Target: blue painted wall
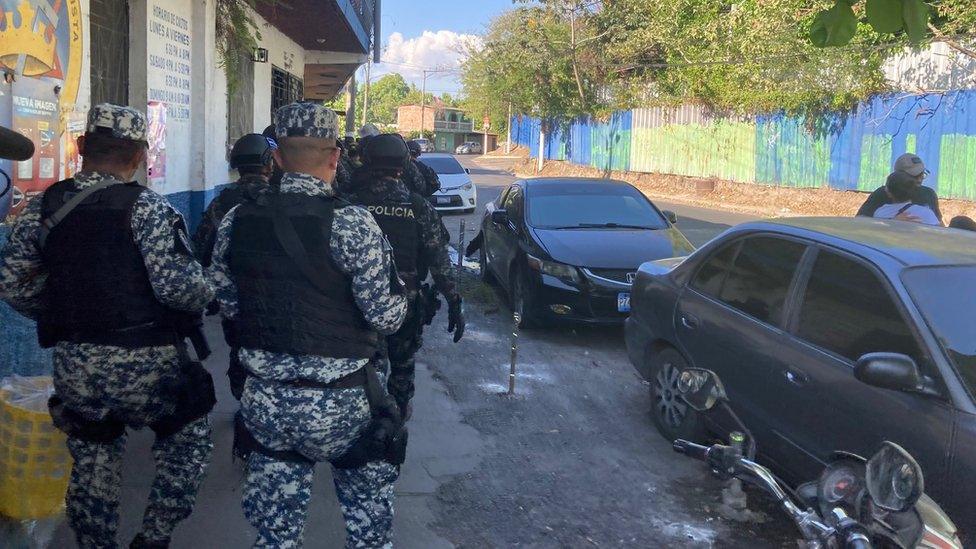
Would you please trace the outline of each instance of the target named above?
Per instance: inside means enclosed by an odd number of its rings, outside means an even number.
[[[976,90],[962,90],[939,94],[890,94],[873,97],[850,112],[825,114],[813,121],[774,113],[746,118],[717,116],[698,106],[645,109],[617,112],[605,122],[585,117],[553,131],[547,138],[545,159],[564,160],[605,170],[661,171],[696,177],[726,177],[735,173],[735,180],[793,187],[829,187],[845,190],[872,190],[883,184],[895,159],[906,151],[921,155],[931,173],[924,183],[936,189],[941,196],[976,200]],[[528,117],[513,118],[513,142],[529,147],[531,156],[538,156],[539,121]]]

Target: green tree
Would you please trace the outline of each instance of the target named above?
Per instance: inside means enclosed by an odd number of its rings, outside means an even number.
[[[606,114],[613,108],[605,93],[609,74],[601,50],[603,38],[595,24],[596,19],[588,7],[592,2],[575,1],[552,1],[520,6],[495,18],[490,24],[480,45],[469,45],[461,77],[464,88],[462,103],[465,109],[476,122],[487,115],[494,131],[501,133],[508,127],[508,109],[510,104],[515,114],[532,114],[543,119],[546,126],[563,123],[583,114]]]
[[[410,87],[402,76],[397,73],[391,73],[382,76],[374,82],[370,82],[369,97],[366,115],[366,122],[376,124],[391,124],[396,123],[397,109],[400,105],[405,104]],[[357,83],[356,109],[357,117],[357,127],[362,116],[364,100],[366,92],[363,83]],[[344,111],[346,107],[346,93],[340,93],[328,106],[339,111]]]
[[[369,101],[366,117],[368,122],[383,124],[392,124],[396,122],[397,109],[404,101],[409,91],[408,84],[400,74],[390,73],[370,84]],[[363,102],[362,94],[357,97],[357,103],[361,110]]]
[[[877,47],[876,34],[866,25],[856,25],[849,47],[826,50],[817,48],[809,39],[808,32],[820,9],[830,5],[833,0],[743,0],[733,3],[708,0],[662,1],[650,6],[642,0],[616,0],[599,14],[601,28],[607,29],[606,48],[611,63],[622,77],[613,90],[621,102],[630,105],[653,103],[701,102],[719,109],[741,112],[786,111],[797,113],[846,108],[867,96],[885,89],[885,82],[880,68],[887,52]]]

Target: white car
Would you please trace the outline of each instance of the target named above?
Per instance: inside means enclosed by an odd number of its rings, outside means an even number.
[[[458,154],[478,154],[482,153],[482,146],[479,142],[470,141],[464,143],[456,148],[455,153]]]
[[[457,211],[472,212],[477,206],[477,193],[476,188],[469,174],[469,170],[463,167],[452,155],[443,153],[422,154],[418,160],[433,169],[438,175],[441,185],[441,189],[428,198],[437,210],[444,211]]]
[[[422,153],[430,152],[434,152],[434,147],[433,143],[429,140],[425,138],[418,138],[414,140],[418,143],[418,144]]]

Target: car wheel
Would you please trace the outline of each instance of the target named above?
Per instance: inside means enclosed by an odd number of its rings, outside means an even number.
[[[536,327],[538,324],[534,299],[527,291],[528,285],[527,277],[522,269],[514,268],[511,276],[510,291],[511,308],[514,313],[519,313],[519,320],[518,327],[521,329]]]
[[[686,404],[677,392],[677,385],[680,374],[688,365],[683,356],[674,348],[666,348],[657,353],[651,360],[650,394],[652,406],[652,414],[655,425],[660,433],[669,441],[682,439],[700,442],[705,440],[706,434],[702,416]]]
[[[483,282],[490,285],[495,283],[496,279],[489,269],[487,253],[486,252],[486,245],[483,240],[481,247],[479,249],[480,277]]]

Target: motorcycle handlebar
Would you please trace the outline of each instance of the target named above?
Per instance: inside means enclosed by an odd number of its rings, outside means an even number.
[[[673,442],[673,449],[678,453],[680,453],[701,461],[706,461],[709,453],[710,447],[699,445],[686,440],[678,439]]]
[[[746,478],[764,486],[767,492],[777,500],[787,514],[795,521],[808,541],[821,541],[824,536],[829,536],[833,530],[817,520],[815,513],[799,508],[782,487],[779,482],[768,469],[750,460],[744,458],[730,446],[716,445],[708,447],[680,439],[673,442],[673,449],[677,452],[707,463],[714,471],[725,470],[733,476]],[[845,549],[871,549],[871,544],[866,539],[852,535],[847,537]]]

